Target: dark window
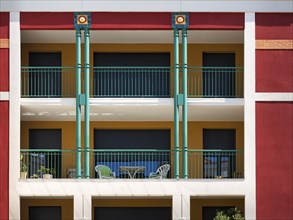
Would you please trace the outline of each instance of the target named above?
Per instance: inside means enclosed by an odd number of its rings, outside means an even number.
[[[232,208],[236,208],[235,207],[223,206],[218,206],[216,207],[202,207],[202,220],[214,220],[215,215],[216,217],[217,211],[222,211],[226,212],[228,210]]]
[[[143,220],[168,220],[172,219],[172,209],[169,207],[108,207],[95,207],[94,212],[94,219],[97,220],[118,220],[116,219],[123,220],[138,220],[136,219]]]
[[[34,149],[43,150],[41,149],[49,150],[53,151],[42,151],[31,152],[30,156],[29,175],[37,174],[40,166],[44,166],[47,168],[53,168],[55,171],[55,177],[60,178],[61,176],[61,158],[62,156],[60,151],[54,151],[55,150],[61,150],[62,137],[62,133],[61,129],[29,129],[29,145],[30,149]]]
[[[204,152],[204,158],[203,162],[204,164],[203,168],[204,178],[213,178],[216,176],[221,176],[227,178],[231,178],[233,173],[235,170],[236,154],[234,150],[236,149],[236,129],[203,129],[203,150],[229,150],[227,151],[210,151]]]
[[[95,129],[94,136],[94,141],[95,149],[153,149],[170,150],[170,130],[103,130]]]
[[[62,85],[61,78],[61,53],[53,52],[30,52],[29,55],[29,66],[30,66],[28,83],[29,85],[29,94],[33,97],[60,97],[62,89],[61,86]]]
[[[61,206],[30,206],[29,209],[29,220],[61,220],[62,218],[62,210]]]
[[[118,97],[170,97],[170,53],[94,53],[94,64],[95,68],[94,81],[94,92],[95,96],[103,96],[107,97],[111,96]]]
[[[235,53],[203,53],[203,95],[207,97],[235,97]],[[210,66],[212,68],[206,68]]]

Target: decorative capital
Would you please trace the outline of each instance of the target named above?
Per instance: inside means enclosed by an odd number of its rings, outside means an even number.
[[[91,13],[85,12],[77,12],[75,13],[74,14],[74,28],[77,29],[81,29],[79,30],[86,29],[90,29],[91,25]]]
[[[172,16],[172,25],[173,29],[187,29],[189,26],[189,14],[187,13],[181,13],[177,12],[179,13],[173,13]]]

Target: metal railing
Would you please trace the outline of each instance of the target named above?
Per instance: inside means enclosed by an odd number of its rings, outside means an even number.
[[[202,178],[202,179],[219,178],[244,178],[244,150],[194,150],[188,149],[189,178],[193,178],[197,179]]]
[[[75,79],[75,67],[21,67],[21,97],[40,98],[67,97],[75,97],[75,90],[76,86]]]
[[[99,178],[95,170],[95,166],[100,165],[108,166],[115,174],[115,178],[149,178],[150,173],[156,172],[158,167],[164,164],[170,164],[171,168],[167,178],[173,178],[174,174],[174,150],[138,149],[96,149],[90,151],[90,178]],[[190,179],[203,179],[226,178],[224,179],[244,178],[244,150],[204,150],[188,149],[188,175]],[[65,150],[21,149],[21,171],[27,170],[27,178],[42,178],[43,173],[41,170],[42,166],[51,171],[53,170],[53,178],[75,178],[75,162],[76,150]],[[121,167],[143,168],[142,170],[131,170],[137,173],[128,173],[126,169],[121,169]],[[182,163],[182,151],[180,151],[180,168]],[[83,159],[81,160],[83,174]],[[82,151],[82,159],[84,153]]]
[[[170,67],[94,67],[92,76],[93,78],[93,86],[92,95],[95,97],[170,97]]]
[[[173,73],[173,68],[167,67],[92,67],[90,75],[91,79],[90,92],[90,97],[170,97],[170,80]],[[243,67],[188,67],[188,97],[201,98],[239,98],[243,97]],[[22,67],[21,82],[21,93],[22,97],[30,97],[34,98],[41,97],[75,97],[75,67]]]
[[[243,67],[188,67],[188,97],[201,98],[199,97],[206,98],[243,98],[243,85],[244,80],[243,75]]]
[[[22,157],[20,171],[25,171],[26,169],[27,174],[27,178],[42,178],[44,171],[42,171],[42,167],[48,170],[48,173],[53,174],[53,178],[75,178],[75,174],[69,172],[75,170],[75,150],[42,149],[21,149],[21,159]]]

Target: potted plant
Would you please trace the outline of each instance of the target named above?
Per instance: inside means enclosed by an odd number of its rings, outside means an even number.
[[[244,218],[242,213],[238,207],[237,207],[229,209],[229,210],[226,211],[226,212],[222,210],[219,211],[218,209],[216,216],[215,215],[214,220],[242,220],[246,219]]]
[[[20,178],[22,179],[26,179],[27,177],[27,167],[24,163],[21,168],[20,174]]]
[[[46,168],[45,166],[41,166],[40,170],[38,170],[38,171],[43,178],[44,179],[52,179],[53,177],[54,172],[55,172],[53,168]]]
[[[27,177],[27,167],[25,163],[23,163],[22,159],[23,161],[23,154],[21,154],[20,157],[20,178],[22,179],[26,179]]]

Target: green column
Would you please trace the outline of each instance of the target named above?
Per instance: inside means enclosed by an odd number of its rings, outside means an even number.
[[[187,29],[182,29],[182,68],[183,68],[182,72],[182,76],[183,100],[183,104],[182,125],[182,134],[183,162],[183,175],[186,180],[188,177],[188,127],[188,122],[187,117],[188,119],[187,102]]]
[[[174,36],[173,34],[174,40],[174,136],[175,164],[175,175],[176,179],[179,179],[179,131],[179,109],[178,102],[177,98],[179,93],[179,56],[178,52],[179,44],[179,33],[178,29],[174,29]]]
[[[85,76],[84,85],[85,100],[84,115],[84,135],[85,155],[85,178],[89,178],[90,177],[90,173],[89,169],[90,165],[90,155],[89,149],[90,151],[89,140],[89,132],[90,128],[89,115],[89,76],[90,72],[89,55],[89,40],[90,36],[89,33],[89,29],[85,29],[84,32],[84,63],[85,67],[84,78]]]
[[[81,33],[80,29],[76,29],[76,178],[81,178],[81,108],[79,103],[79,99],[81,92],[81,86],[80,82],[81,76]]]

